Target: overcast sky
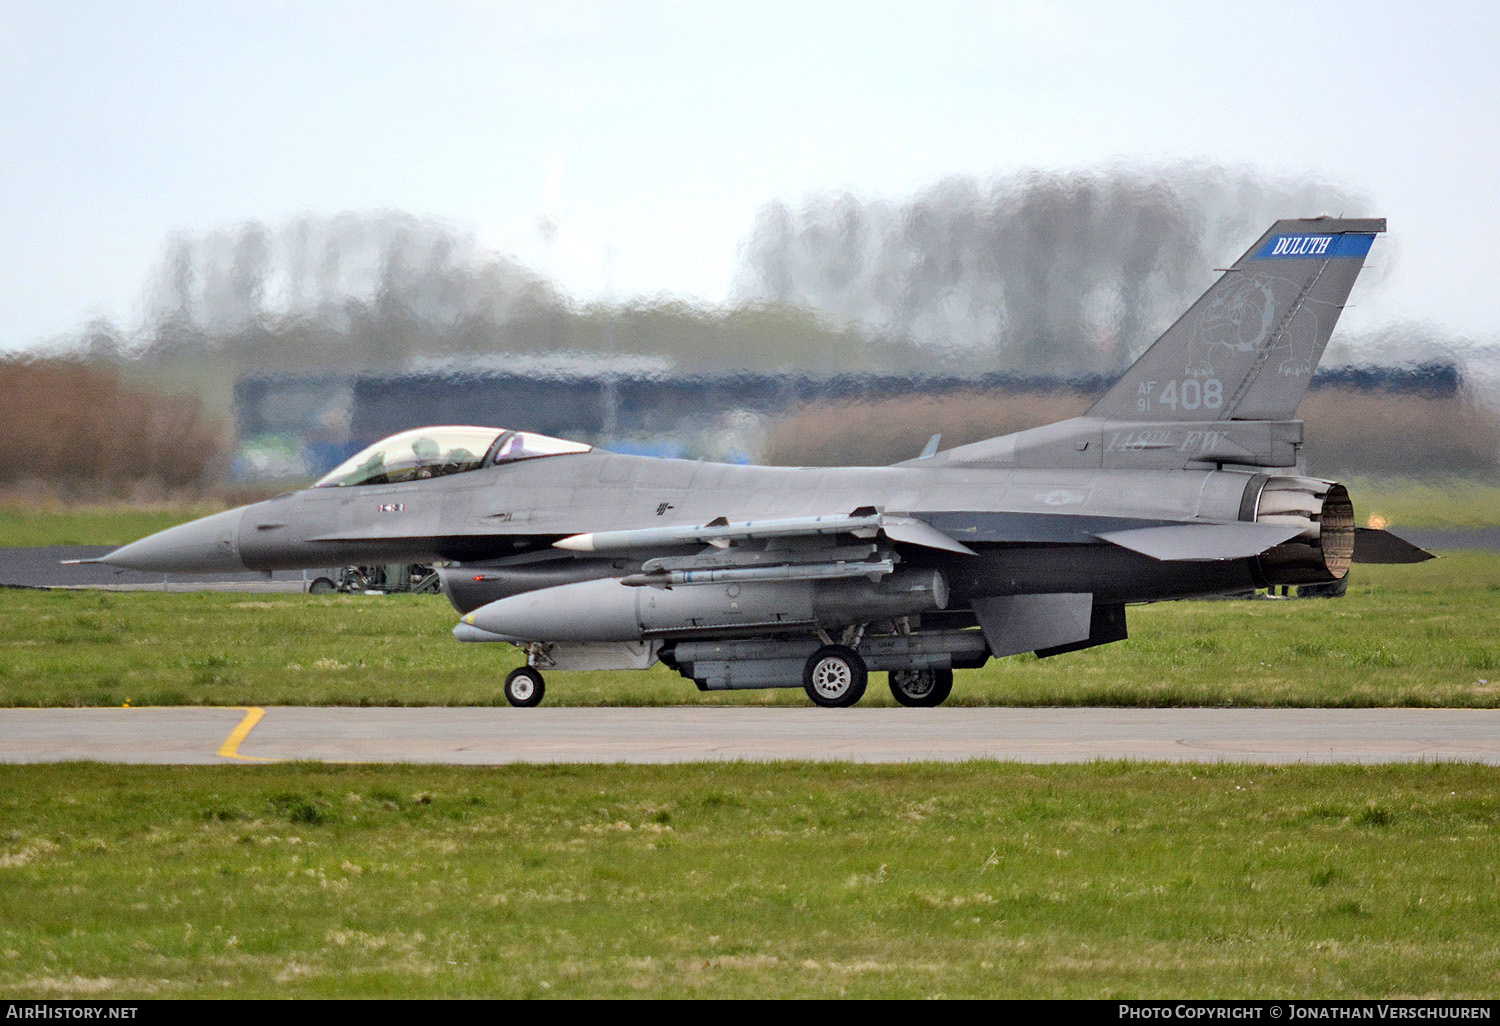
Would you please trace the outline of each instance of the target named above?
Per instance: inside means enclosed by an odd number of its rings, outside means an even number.
[[[761,204],[827,189],[895,198],[943,177],[1196,159],[1322,178],[1371,197],[1391,225],[1390,276],[1345,319],[1355,327],[1418,319],[1500,340],[1500,294],[1490,248],[1500,219],[1500,4],[1105,4],[645,3],[145,3],[0,2],[0,348],[22,347],[104,315],[130,326],[169,232],[200,232],[255,219],[274,225],[299,214],[396,209],[441,218],[551,273],[578,296],[668,293],[718,302],[730,293],[740,244]],[[560,226],[551,243],[537,227],[544,217]]]

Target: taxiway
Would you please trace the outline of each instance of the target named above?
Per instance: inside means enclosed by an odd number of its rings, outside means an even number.
[[[823,709],[718,707],[614,708],[462,708],[158,707],[160,708],[0,709],[0,762],[87,760],[129,763],[195,764],[297,760],[340,762],[401,762],[491,765],[514,763],[666,763],[729,760],[823,760],[869,762],[990,759],[1037,763],[1103,760],[1364,763],[1458,760],[1500,765],[1500,710],[1416,709],[1152,709],[1062,708]]]

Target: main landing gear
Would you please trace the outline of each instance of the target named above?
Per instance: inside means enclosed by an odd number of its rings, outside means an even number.
[[[826,645],[814,652],[805,663],[803,678],[804,689],[811,700],[817,705],[830,708],[847,707],[856,704],[865,693],[869,671],[864,660],[854,649],[841,645]]]
[[[542,674],[535,669],[528,666],[523,666],[514,670],[507,676],[504,686],[504,695],[510,704],[517,707],[535,707],[542,701],[545,693],[545,683]]]
[[[934,707],[943,703],[950,694],[953,684],[953,671],[949,669],[905,669],[890,671],[888,675],[891,694],[900,705],[911,707]]]
[[[804,688],[812,703],[827,708],[850,707],[859,702],[866,690],[868,679],[868,665],[863,657],[850,646],[831,644],[817,649],[805,662],[803,678]],[[891,669],[888,673],[889,688],[896,702],[906,707],[935,707],[942,704],[952,692],[954,676],[951,668]]]
[[[893,700],[905,707],[936,707],[948,700],[954,684],[954,670],[930,665],[946,656],[968,669],[981,665],[988,653],[978,632],[955,632],[922,636],[880,636],[863,638],[863,652],[855,650],[861,639],[851,630],[839,643],[825,635],[819,641],[781,638],[716,641],[676,641],[658,649],[654,644],[643,652],[637,646],[611,656],[602,644],[579,652],[562,645],[536,643],[526,646],[527,664],[512,670],[505,679],[504,696],[515,707],[533,707],[542,703],[546,689],[540,667],[568,671],[622,668],[645,669],[658,659],[705,691],[802,687],[811,703],[822,708],[849,708],[861,701],[867,690],[871,666],[887,674]]]

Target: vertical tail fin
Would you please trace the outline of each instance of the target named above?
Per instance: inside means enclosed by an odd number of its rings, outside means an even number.
[[[1090,417],[1131,421],[1287,420],[1293,418],[1376,234],[1385,231],[1385,219],[1317,219],[1279,220],[1176,322],[1129,369],[1087,412]]]

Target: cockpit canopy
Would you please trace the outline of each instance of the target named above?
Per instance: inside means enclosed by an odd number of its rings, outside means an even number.
[[[335,468],[315,483],[314,487],[342,487],[406,482],[470,471],[486,465],[562,454],[588,452],[591,446],[528,432],[469,426],[437,426],[411,430],[391,436],[366,448]]]

